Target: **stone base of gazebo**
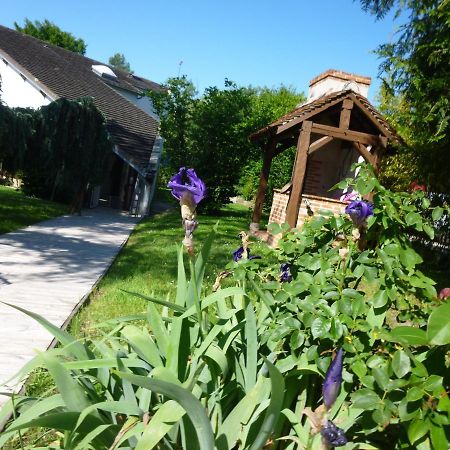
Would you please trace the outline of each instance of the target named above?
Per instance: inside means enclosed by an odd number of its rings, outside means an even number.
[[[303,194],[296,223],[296,228],[300,228],[304,224],[305,220],[314,215],[319,215],[324,212],[330,212],[334,214],[339,214],[343,213],[346,205],[346,203],[333,199],[311,195]],[[286,222],[286,213],[289,196],[289,192],[283,192],[279,190],[274,190],[273,200],[269,219],[269,223],[275,223],[282,224]],[[265,237],[265,239],[269,245],[276,247],[278,241],[281,236],[268,233]]]

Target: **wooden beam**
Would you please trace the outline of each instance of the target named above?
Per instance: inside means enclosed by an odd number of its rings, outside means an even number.
[[[348,99],[344,99],[342,107],[340,117],[339,128],[345,129],[349,129],[351,114],[354,104],[352,100]]]
[[[341,97],[337,99],[326,103],[322,106],[317,108],[313,108],[311,111],[303,113],[301,116],[294,119],[284,124],[278,126],[276,130],[276,135],[279,135],[289,130],[297,125],[299,125],[311,117],[314,116],[336,104],[343,102]]]
[[[313,125],[311,121],[304,121],[302,126],[297,145],[297,155],[292,176],[292,186],[286,213],[286,219],[289,225],[293,228],[296,226],[300,205],[307,164],[308,150],[310,144],[311,130]]]
[[[318,150],[333,140],[334,138],[330,136],[324,136],[315,141],[311,144],[308,150],[308,154],[312,154],[314,152]]]
[[[352,143],[355,148],[365,160],[373,166],[375,167],[376,165],[376,159],[374,155],[370,153],[368,149],[363,145],[357,142],[352,142]]]
[[[252,222],[258,225],[261,219],[262,211],[266,193],[271,165],[277,143],[274,138],[267,143],[267,145],[264,154],[263,166],[260,175],[260,180],[258,189],[255,201],[254,211],[252,217]]]
[[[371,123],[386,137],[386,133],[387,134],[389,138],[394,139],[394,137],[391,133],[390,130],[386,129],[375,117],[373,113],[367,109],[365,105],[354,95],[350,93],[350,96],[354,102],[354,103],[358,105],[358,106],[364,114],[364,116],[368,118]]]
[[[378,136],[366,133],[349,130],[344,129],[321,124],[313,123],[311,132],[318,134],[335,137],[340,139],[354,142],[358,142],[365,145],[370,145],[375,146],[380,144],[380,137]]]

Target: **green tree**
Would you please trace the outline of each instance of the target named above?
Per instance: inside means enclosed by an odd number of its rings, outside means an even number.
[[[400,28],[394,41],[381,45],[377,51],[382,60],[380,68],[385,84],[381,100],[381,107],[391,121],[398,126],[399,133],[413,149],[415,157],[410,160],[416,164],[410,167],[410,172],[418,172],[420,178],[428,184],[431,189],[444,192],[450,192],[450,179],[442,168],[450,166],[450,154],[448,150],[450,143],[450,0],[361,0],[362,8],[380,18],[384,17],[390,10],[397,9],[397,15],[406,7],[408,19]],[[400,152],[400,159],[406,160],[404,153]]]
[[[305,97],[291,88],[282,86],[278,89],[241,87],[226,79],[224,88],[208,87],[199,99],[193,85],[186,76],[168,79],[163,92],[148,92],[161,119],[161,133],[165,140],[165,149],[161,182],[165,184],[170,174],[177,171],[180,166],[195,167],[198,173],[208,186],[208,198],[201,204],[214,209],[229,201],[229,197],[235,195],[239,192],[250,198],[256,191],[262,159],[261,149],[249,141],[248,136],[295,107]],[[271,186],[283,184],[289,179],[293,160],[291,152],[285,152],[274,164],[279,166]]]
[[[77,210],[81,205],[84,193],[89,185],[95,185],[101,182],[104,176],[106,160],[112,146],[103,115],[98,110],[93,103],[91,98],[83,98],[73,101],[61,98],[35,111],[33,130],[28,140],[23,166],[23,173],[24,189],[26,193],[42,197],[71,202],[73,211]]]
[[[193,161],[199,175],[205,182],[208,187],[208,196],[205,202],[204,206],[215,209],[229,202],[229,198],[237,193],[236,187],[239,182],[241,171],[247,162],[251,152],[251,145],[248,140],[249,129],[247,120],[251,115],[254,90],[250,88],[239,87],[234,83],[226,79],[224,89],[213,87],[207,88],[202,98],[198,101],[194,110],[193,145]]]
[[[109,64],[114,67],[121,70],[131,73],[134,73],[131,69],[130,64],[126,59],[123,53],[115,53],[114,55],[109,58]]]
[[[62,30],[55,24],[46,19],[42,22],[37,20],[33,22],[26,18],[23,26],[20,26],[16,21],[14,24],[16,30],[23,33],[34,37],[66,49],[83,55],[85,54],[87,45],[83,39],[77,38],[70,33]]]
[[[297,106],[306,100],[305,94],[297,92],[293,87],[287,87],[283,85],[277,88],[269,88],[265,87],[256,89],[255,94],[252,98],[252,103],[251,114],[248,119],[248,134],[254,132],[266,126],[283,115],[292,110]],[[288,149],[278,156],[273,160],[265,204],[265,209],[270,208],[274,188],[279,188],[290,181],[295,154],[295,149]],[[243,197],[249,200],[253,199],[256,193],[259,183],[259,177],[262,166],[263,155],[260,147],[252,146],[251,155],[241,173],[238,190]]]
[[[196,103],[196,92],[194,84],[184,75],[180,77],[169,78],[164,86],[164,90],[159,92],[148,91],[147,94],[151,99],[156,110],[160,118],[160,128],[161,134],[164,138],[163,171],[173,172],[178,171],[179,167],[192,165],[192,141],[193,113]]]

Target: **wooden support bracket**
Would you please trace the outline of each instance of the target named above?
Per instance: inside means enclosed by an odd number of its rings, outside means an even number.
[[[274,155],[277,143],[275,139],[272,139],[267,145],[264,154],[263,166],[260,175],[260,180],[257,194],[256,196],[254,209],[252,217],[252,222],[255,224],[259,223],[261,218],[263,206],[267,189],[268,182],[272,160]]]
[[[293,228],[296,226],[300,205],[307,164],[308,152],[310,141],[312,125],[313,125],[311,121],[304,121],[299,136],[297,146],[297,154],[292,176],[292,186],[286,212],[286,219],[289,225]]]

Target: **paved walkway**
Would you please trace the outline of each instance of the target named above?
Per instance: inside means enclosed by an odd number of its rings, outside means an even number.
[[[43,222],[8,234],[0,235],[0,301],[11,303],[40,314],[57,326],[62,326],[83,298],[107,269],[136,224],[138,220],[106,208],[83,211],[82,216],[65,216]],[[37,350],[44,351],[50,344],[53,337],[36,322],[13,308],[0,304],[0,383],[5,381],[15,374],[21,367],[35,355]],[[7,401],[8,397],[0,394],[0,406]],[[13,388],[12,384],[6,389],[0,386],[0,393]]]

